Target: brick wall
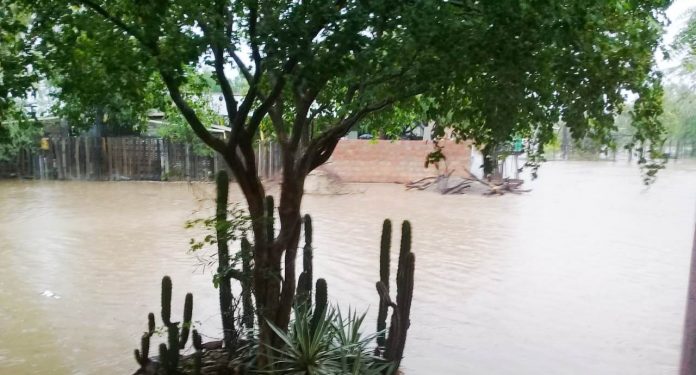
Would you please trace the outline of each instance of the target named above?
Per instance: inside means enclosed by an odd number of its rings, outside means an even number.
[[[330,173],[338,175],[345,182],[396,182],[403,183],[434,175],[436,171],[434,167],[424,168],[424,164],[427,154],[433,151],[433,141],[412,141],[408,140],[392,141],[376,141],[343,139],[338,144],[329,162],[321,168]],[[466,175],[464,171],[470,168],[471,147],[469,142],[457,144],[450,141],[443,143],[449,170],[455,169],[454,175]]]

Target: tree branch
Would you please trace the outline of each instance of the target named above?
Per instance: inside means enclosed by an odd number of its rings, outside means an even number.
[[[306,92],[303,94],[299,94],[296,101],[295,116],[292,129],[290,147],[294,150],[296,150],[302,137],[303,130],[311,121],[307,115],[311,107],[320,91],[320,88],[316,88]]]
[[[224,71],[224,66],[226,62],[224,54],[224,49],[220,44],[219,40],[215,36],[211,34],[204,22],[201,22],[201,28],[211,41],[211,45],[214,57],[214,64],[216,76],[224,98],[228,114],[228,118],[234,118],[237,111],[237,101],[235,100],[233,91]],[[224,29],[228,23],[222,23],[226,16],[224,2],[220,1],[216,2],[218,16],[221,18],[215,22],[220,29]]]
[[[350,116],[341,120],[338,124],[321,133],[318,137],[311,141],[306,150],[300,159],[299,166],[304,173],[308,173],[324,163],[329,159],[340,139],[344,135],[359,121],[370,113],[382,110],[395,102],[398,98],[391,98],[371,106],[367,106],[355,112]]]
[[[229,48],[228,52],[244,76],[248,84],[251,85],[253,81],[253,77],[249,70],[243,63],[241,59],[237,54],[232,48]]]
[[[172,99],[184,117],[198,137],[206,144],[221,154],[225,154],[226,148],[224,141],[213,136],[205,127],[198,117],[194,110],[190,107],[181,94],[179,86],[174,78],[168,74],[163,72],[160,72],[162,78],[169,92]]]
[[[218,46],[212,46],[215,61],[214,62],[216,76],[224,98],[229,118],[235,118],[237,113],[237,101],[236,101],[230,84],[224,72],[224,65],[225,61],[222,48]]]

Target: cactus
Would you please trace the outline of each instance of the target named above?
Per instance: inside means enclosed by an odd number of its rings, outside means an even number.
[[[169,276],[164,276],[162,280],[161,291],[161,314],[162,320],[165,326],[171,326],[171,321],[170,319],[171,315],[171,306],[172,288],[172,284],[171,280]]]
[[[384,346],[384,351],[378,353],[382,354],[385,359],[394,363],[393,369],[394,373],[398,368],[403,355],[408,329],[410,325],[410,311],[413,295],[415,263],[415,256],[411,251],[411,227],[408,221],[403,221],[399,258],[396,281],[397,296],[395,302],[390,299],[388,286],[389,272],[388,266],[389,262],[389,240],[385,238],[385,232],[391,232],[391,224],[385,220],[383,228],[381,253],[380,258],[380,280],[377,284],[377,290],[380,297],[380,309],[378,317],[378,328],[386,326],[386,311],[387,307],[392,307],[392,318],[386,339],[378,339],[378,346]]]
[[[179,342],[179,349],[184,349],[189,336],[189,331],[190,331],[192,315],[193,303],[193,296],[191,293],[187,293],[185,299],[184,310],[184,314],[180,337]]]
[[[155,329],[155,318],[153,313],[148,313],[148,331],[144,332],[141,338],[141,350],[135,349],[134,352],[135,358],[137,363],[140,364],[141,368],[145,368],[149,361],[149,357],[150,339],[154,333]]]
[[[309,278],[307,273],[304,270],[300,275],[298,279],[296,296],[295,297],[295,306],[302,308],[308,308],[310,303],[311,297],[308,292],[311,290],[311,281]]]
[[[305,244],[303,250],[303,273],[306,273],[308,281],[307,284],[308,287],[306,291],[307,295],[311,299],[312,292],[313,274],[313,249],[312,245],[313,235],[312,219],[307,213],[304,217],[304,232]]]
[[[159,346],[159,354],[160,362],[163,368],[166,375],[173,374],[175,369],[172,369],[170,363],[167,359],[168,359],[168,351],[167,347],[165,343],[161,343]]]
[[[154,333],[156,326],[155,321],[155,317],[153,313],[149,313],[148,316],[148,332],[151,337]]]
[[[141,368],[145,368],[149,361],[149,353],[150,337],[145,332],[141,338],[141,350],[135,349],[134,354],[136,361],[140,366]]]
[[[265,210],[266,212],[265,217],[266,229],[267,233],[268,243],[272,243],[275,237],[275,233],[274,224],[275,221],[274,216],[274,209],[275,209],[273,196],[269,195],[265,197]]]
[[[165,374],[178,374],[177,370],[179,359],[179,351],[184,348],[188,338],[192,320],[193,308],[193,295],[188,292],[185,298],[183,322],[180,333],[179,326],[179,322],[171,322],[171,306],[172,284],[170,276],[164,276],[162,280],[161,289],[161,313],[162,319],[168,331],[168,345],[163,343],[159,345],[160,361]],[[136,361],[140,364],[142,370],[149,364],[149,354],[150,338],[155,332],[155,317],[153,313],[148,313],[148,331],[144,333],[141,339],[141,349],[134,351]]]
[[[218,172],[216,180],[217,195],[216,198],[216,225],[215,223],[217,242],[218,264],[219,286],[219,296],[221,317],[224,336],[224,342],[226,346],[230,347],[233,339],[233,332],[234,328],[230,309],[232,302],[232,292],[230,278],[225,274],[229,267],[230,258],[229,260],[227,209],[229,188],[229,179],[226,172],[223,170]]]
[[[402,230],[401,237],[399,258],[397,274],[397,285],[403,282],[403,272],[405,271],[404,264],[407,260],[407,256],[411,251],[411,226],[409,221],[404,221],[402,225]],[[398,291],[397,289],[397,299],[396,303],[399,304]]]
[[[197,330],[193,330],[193,335],[192,339],[193,343],[193,346],[195,350],[194,357],[194,364],[193,375],[200,375],[202,366],[202,337],[198,334]]]
[[[246,238],[242,238],[241,243],[242,275],[240,282],[242,289],[241,293],[243,312],[242,321],[245,327],[250,330],[253,328],[254,322],[254,309],[252,297],[252,277],[253,277],[251,265],[252,257],[251,245]]]
[[[390,264],[391,231],[392,227],[390,219],[384,219],[380,245],[380,282],[382,282],[387,293],[389,290]],[[380,300],[378,313],[377,330],[378,334],[377,339],[377,343],[378,347],[384,347],[386,343],[386,320],[388,312],[388,306],[381,298]]]
[[[309,307],[311,301],[312,295],[313,271],[313,259],[312,236],[312,223],[310,215],[304,215],[304,224],[305,244],[303,250],[303,270],[298,278],[296,298],[296,305]]]
[[[169,364],[169,368],[174,369],[178,369],[179,353],[179,328],[177,323],[171,324],[168,328],[168,342],[167,357],[162,361],[167,361]]]
[[[312,331],[314,331],[319,324],[321,320],[325,315],[328,302],[327,289],[327,284],[324,278],[319,278],[316,283],[315,299],[314,310],[312,315],[312,319],[310,325]]]

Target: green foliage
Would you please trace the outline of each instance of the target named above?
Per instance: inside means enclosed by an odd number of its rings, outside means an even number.
[[[686,27],[680,31],[676,38],[672,47],[679,53],[682,53],[684,57],[681,64],[681,69],[687,75],[692,77],[696,76],[696,9],[691,9]]]
[[[10,0],[0,0],[0,144],[5,136],[1,133],[5,131],[3,123],[9,117],[7,111],[16,105],[18,99],[24,98],[38,78],[35,70],[31,69],[30,65],[34,60],[35,54],[31,47],[33,41],[28,37],[30,20],[29,13],[14,1]]]
[[[216,233],[224,231],[227,241],[234,242],[244,237],[250,228],[250,218],[247,212],[243,209],[239,203],[233,203],[228,205],[226,215],[227,219],[219,223],[215,216],[204,218],[199,218],[188,220],[185,224],[185,228],[189,229],[198,227],[202,228],[208,233],[201,239],[190,239],[189,243],[191,252],[195,253],[204,249],[208,246],[213,246],[217,244],[217,237]],[[208,265],[212,265],[215,261],[208,263]],[[233,257],[232,262],[238,260]]]
[[[696,93],[689,87],[675,85],[665,87],[664,104],[664,112],[662,116],[662,120],[666,128],[667,138],[673,141],[692,142],[696,142]]]
[[[280,348],[272,348],[276,358],[273,369],[267,372],[277,374],[312,374],[323,375],[346,374],[383,374],[390,364],[372,354],[370,346],[374,340],[375,335],[364,336],[361,332],[365,314],[359,315],[355,312],[349,312],[347,317],[343,317],[339,310],[327,307],[315,327],[313,317],[304,309],[295,310],[295,316],[287,332],[270,323],[272,328],[285,345]]]
[[[0,116],[0,161],[9,160],[16,156],[20,150],[27,149],[34,149],[37,147],[39,138],[44,133],[40,123],[34,119],[28,116],[14,104],[10,104]]]
[[[225,125],[224,117],[218,114],[214,109],[217,99],[213,94],[213,87],[214,83],[209,77],[210,73],[199,72],[193,69],[187,69],[184,78],[186,83],[181,86],[182,95],[199,117],[204,125],[208,128],[214,125]],[[169,100],[161,100],[158,107],[164,112],[164,123],[157,127],[157,134],[161,137],[174,141],[192,144],[194,153],[203,156],[212,156],[214,152],[201,141],[196,135],[174,103]],[[166,91],[163,87],[159,92],[162,97],[166,97]]]

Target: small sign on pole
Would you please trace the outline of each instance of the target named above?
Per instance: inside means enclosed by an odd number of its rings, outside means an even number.
[[[49,142],[49,138],[43,137],[45,138],[41,138],[40,145],[41,150],[48,150],[50,149]]]

